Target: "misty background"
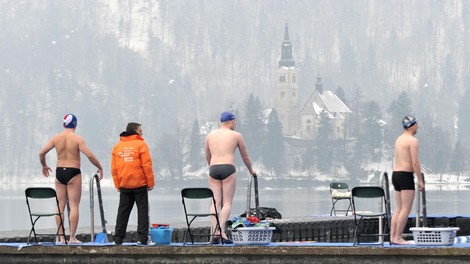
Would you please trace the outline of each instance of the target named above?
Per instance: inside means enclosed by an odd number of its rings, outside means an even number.
[[[151,149],[157,181],[207,177],[207,166],[203,150],[205,134],[218,126],[220,113],[228,109],[237,115],[237,130],[244,134],[255,170],[274,179],[308,177],[314,180],[330,179],[361,180],[378,171],[392,171],[393,142],[401,132],[401,119],[408,114],[416,116],[419,124],[420,158],[428,173],[466,175],[469,169],[466,153],[470,150],[470,2],[462,0],[448,1],[339,1],[266,0],[262,1],[167,0],[77,1],[36,0],[32,1],[0,1],[0,126],[1,136],[0,183],[26,183],[42,180],[38,152],[51,136],[63,130],[62,117],[71,112],[78,117],[77,133],[81,135],[102,164],[108,179],[112,147],[129,121],[143,123],[144,137]],[[274,106],[274,84],[286,23],[293,48],[293,55],[299,70],[298,78],[301,106],[314,89],[316,78],[321,77],[325,89],[334,91],[352,111],[349,122],[350,138],[340,141],[328,140],[328,122],[322,124],[317,140],[294,144],[282,137],[280,124],[274,113],[267,121],[263,113]],[[82,171],[91,174],[96,169],[82,156]],[[54,168],[56,155],[52,151],[47,157],[48,165]],[[243,164],[239,158],[238,166],[244,174]]]

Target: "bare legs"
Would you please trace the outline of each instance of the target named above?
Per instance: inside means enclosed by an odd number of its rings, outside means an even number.
[[[409,242],[403,239],[403,232],[407,222],[409,214],[411,211],[414,198],[415,194],[415,190],[404,190],[395,192],[396,202],[396,207],[395,211],[392,216],[391,225],[390,243],[394,244],[409,244]]]
[[[70,243],[78,243],[82,242],[76,239],[76,233],[78,224],[79,216],[79,206],[81,198],[82,188],[82,180],[81,173],[73,178],[67,185],[62,184],[56,180],[55,185],[58,198],[59,202],[59,207],[61,211],[62,215],[61,216],[64,224],[65,207],[68,199],[70,208]],[[65,237],[60,235],[60,242],[65,242]],[[60,224],[60,220],[57,216],[56,219],[57,226],[61,225]]]
[[[217,210],[219,214],[220,223],[222,232],[224,232],[225,228],[225,224],[229,217],[231,209],[232,202],[236,187],[236,181],[237,177],[236,174],[232,174],[232,175],[223,180],[216,180],[209,176],[209,185],[214,194],[215,200],[216,200]],[[212,228],[216,228],[216,219],[212,219]],[[223,233],[221,238],[228,239],[225,233]],[[214,208],[212,207],[210,212],[214,212]],[[217,230],[215,234],[218,234]]]

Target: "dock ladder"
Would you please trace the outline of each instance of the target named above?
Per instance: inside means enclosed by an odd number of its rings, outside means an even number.
[[[98,174],[95,174],[91,177],[90,182],[90,204],[91,236],[91,240],[92,244],[95,240],[94,227],[94,181],[95,179],[97,190],[98,198],[100,214],[102,229],[102,233],[97,234],[96,238],[96,242],[99,243],[104,243],[108,242],[107,235],[108,235],[108,231],[106,229],[106,225],[107,221],[105,219],[101,192],[100,181]]]

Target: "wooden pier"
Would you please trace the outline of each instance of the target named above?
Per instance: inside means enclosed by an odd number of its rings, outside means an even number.
[[[245,263],[249,262],[266,263],[395,263],[468,263],[470,259],[470,243],[458,244],[452,246],[426,247],[413,245],[401,246],[394,246],[387,243],[383,246],[375,245],[366,245],[356,246],[352,245],[354,226],[352,217],[314,217],[277,220],[274,222],[279,231],[273,234],[273,242],[267,246],[208,245],[201,243],[183,246],[185,227],[180,225],[174,229],[171,245],[139,246],[135,243],[130,243],[119,246],[108,243],[89,245],[82,244],[62,246],[23,246],[26,238],[22,237],[3,237],[0,242],[0,258],[3,263],[149,263]],[[470,218],[464,217],[428,217],[430,226],[456,226],[460,227],[459,235],[470,235]],[[127,240],[136,241],[136,231],[130,231]],[[198,232],[209,232],[209,227],[196,227]],[[78,237],[84,241],[90,241],[88,234],[83,234]],[[409,223],[413,227],[414,219],[410,218]]]

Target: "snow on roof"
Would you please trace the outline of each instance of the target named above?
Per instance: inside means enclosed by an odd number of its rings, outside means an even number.
[[[323,111],[323,107],[319,106],[316,102],[313,102],[312,105],[316,115],[321,115],[319,114]]]
[[[351,110],[338,98],[334,92],[327,90],[322,93],[318,92],[318,90],[315,90],[310,97],[305,105],[302,110],[302,114],[311,114],[315,113],[316,115],[320,115],[324,111],[326,111],[331,119],[345,119],[345,113],[351,113]],[[322,104],[315,100],[315,95],[319,98]]]
[[[336,95],[336,94],[329,90],[327,90],[322,93],[318,93],[319,96],[322,101],[325,105],[326,109],[330,112],[343,113],[351,113],[351,111]]]

